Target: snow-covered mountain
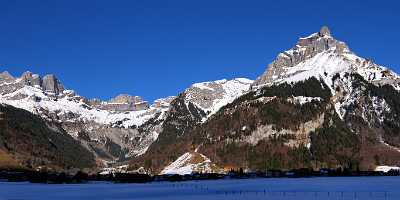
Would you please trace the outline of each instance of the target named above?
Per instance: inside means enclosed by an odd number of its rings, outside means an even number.
[[[120,95],[108,101],[90,99],[77,95],[74,91],[66,89],[54,75],[39,76],[28,72],[16,79],[6,72],[0,74],[0,103],[24,109],[50,122],[54,126],[59,127],[76,139],[102,161],[128,161],[132,168],[146,167],[146,171],[165,174],[175,173],[182,174],[214,170],[219,166],[223,168],[238,168],[258,170],[273,169],[314,168],[327,167],[331,168],[374,169],[378,165],[400,165],[400,77],[394,72],[367,59],[357,56],[345,43],[334,38],[327,27],[322,27],[320,31],[300,39],[294,47],[279,54],[262,75],[255,82],[243,78],[213,81],[194,84],[176,96],[159,99],[150,104],[138,96]],[[193,146],[199,147],[193,152]]]
[[[230,103],[238,97],[249,91],[250,86],[254,81],[244,78],[236,78],[238,79],[228,80],[224,79],[222,80],[207,82],[198,83],[194,84],[189,88],[185,90],[185,101],[193,103],[195,105],[206,113],[208,117],[214,114],[222,107]]]
[[[330,31],[327,27],[322,27],[318,33],[314,33],[307,37],[300,38],[295,47],[279,54],[275,61],[268,66],[268,70],[254,82],[253,87],[261,87],[270,84],[278,84],[284,82],[290,83],[305,80],[311,77],[315,77],[318,79],[322,79],[331,90],[334,95],[336,89],[332,87],[333,83],[333,79],[337,74],[342,75],[346,73],[358,73],[366,80],[376,85],[385,84],[390,84],[398,90],[400,89],[400,78],[397,74],[385,67],[375,64],[371,60],[362,58],[353,53],[345,43],[332,37]]]
[[[357,56],[345,43],[334,38],[327,27],[322,27],[320,31],[300,39],[292,49],[280,53],[267,69],[251,86],[251,90],[245,92],[226,105],[216,110],[208,109],[206,105],[212,105],[202,96],[188,95],[177,97],[177,99],[199,99],[200,103],[195,101],[185,109],[176,109],[181,115],[170,116],[165,135],[156,141],[157,146],[147,155],[147,159],[158,160],[157,164],[170,165],[163,172],[173,168],[176,172],[191,166],[179,164],[191,156],[187,153],[194,146],[200,146],[197,152],[207,157],[212,156],[216,165],[226,168],[246,168],[255,170],[314,167],[375,169],[377,164],[399,165],[400,154],[398,150],[400,146],[400,78],[396,73],[367,59]],[[210,83],[194,85],[194,90],[214,91],[214,88],[210,89]],[[207,113],[213,113],[213,117],[201,120]],[[176,135],[177,130],[186,134]],[[161,152],[163,156],[154,156]],[[165,157],[179,158],[172,160]],[[206,113],[198,112],[199,108]]]
[[[275,61],[271,63],[265,73],[256,80],[252,86],[254,88],[258,88],[272,84],[293,83],[306,80],[313,77],[323,81],[329,88],[331,92],[337,113],[343,119],[346,114],[348,106],[355,103],[360,95],[361,91],[357,91],[352,87],[353,79],[347,75],[354,74],[358,74],[366,81],[376,86],[389,85],[399,92],[400,88],[400,76],[386,67],[375,64],[372,60],[363,58],[358,56],[353,52],[349,48],[345,43],[332,37],[330,30],[326,27],[322,27],[318,33],[314,33],[307,37],[300,38],[295,47],[279,54]],[[373,109],[381,122],[382,120],[382,112],[390,109],[384,99],[385,98],[371,97],[373,104]]]
[[[172,103],[177,97],[169,97],[156,100],[151,106],[139,96],[120,95],[108,101],[104,101],[96,99],[88,99],[77,94],[72,90],[66,90],[59,80],[53,75],[47,75],[43,77],[26,71],[21,77],[15,78],[7,72],[2,72],[0,76],[0,103],[9,105],[26,110],[47,120],[60,124],[65,131],[78,140],[98,157],[102,160],[126,159],[130,157],[142,155],[157,138],[162,131],[162,125],[168,114]],[[194,103],[202,110],[208,113],[204,120],[214,112],[248,90],[250,85],[251,81],[246,79],[237,79],[229,81],[225,80],[195,84],[182,93],[186,94],[185,104]]]

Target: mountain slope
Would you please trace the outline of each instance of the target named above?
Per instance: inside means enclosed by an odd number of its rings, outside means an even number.
[[[175,160],[183,154],[191,150],[191,145],[186,139],[191,136],[191,131],[198,126],[204,123],[213,116],[214,112],[218,110],[223,106],[244,94],[250,89],[251,80],[245,79],[236,79],[232,80],[224,80],[194,84],[176,97],[170,104],[170,108],[162,125],[161,131],[157,139],[150,146],[146,153],[130,161],[136,167],[146,165],[154,173],[158,173],[167,165]]]
[[[73,90],[66,90],[54,75],[40,76],[27,71],[20,78],[14,78],[8,72],[0,73],[0,103],[9,105],[26,110],[52,123],[57,123],[64,130],[90,151],[98,158],[106,162],[122,161],[144,154],[152,143],[157,140],[159,134],[163,132],[163,125],[168,116],[173,116],[170,111],[175,109],[170,106],[177,97],[169,97],[157,100],[150,106],[138,96],[120,95],[108,101],[103,101],[96,99],[88,99],[78,95]],[[189,109],[194,112],[187,118],[188,122],[182,122],[182,124],[188,123],[193,118],[197,123],[205,120],[222,106],[232,101],[236,97],[248,90],[252,81],[245,79],[236,79],[234,80],[224,80],[194,84],[184,92],[182,105],[186,105],[185,109]]]
[[[323,27],[320,31],[300,39],[293,48],[279,54],[263,74],[254,81],[246,79],[221,80],[194,84],[175,97],[161,99],[150,105],[138,96],[120,95],[108,101],[84,98],[65,88],[55,76],[49,75],[43,77],[27,72],[17,79],[5,72],[0,75],[0,103],[11,105],[28,111],[42,118],[46,124],[55,125],[60,132],[66,132],[96,157],[106,163],[129,161],[133,170],[143,167],[154,173],[164,173],[196,171],[197,166],[211,166],[210,159],[216,165],[225,168],[246,168],[252,170],[305,168],[318,168],[322,167],[373,170],[376,165],[400,165],[400,78],[396,73],[367,59],[357,56],[345,43],[334,38],[327,27]]]
[[[246,93],[220,109],[203,123],[184,127],[187,134],[177,137],[173,134],[165,135],[165,145],[157,151],[162,157],[146,157],[157,162],[155,166],[160,165],[159,160],[168,158],[170,162],[199,145],[199,153],[210,158],[224,168],[239,167],[257,170],[273,169],[312,168],[328,167],[332,168],[365,169],[373,170],[379,164],[399,165],[400,154],[398,150],[399,127],[399,76],[388,69],[356,55],[350,51],[346,44],[332,37],[328,28],[324,27],[318,32],[299,40],[295,47],[278,55],[277,59],[271,63],[265,73],[252,84],[252,91]],[[173,128],[170,133],[177,133]]]
[[[56,124],[48,123],[36,116],[24,110],[19,109],[6,105],[0,105],[0,111],[1,115],[0,124],[0,151],[8,157],[16,162],[21,166],[26,166],[35,168],[41,166],[50,167],[55,169],[78,168],[90,168],[95,166],[95,160],[92,154],[79,143],[66,133]]]
[[[178,159],[166,167],[161,171],[161,174],[176,174],[183,175],[195,173],[220,173],[223,171],[210,161],[210,159],[203,155],[198,153],[199,152],[193,151],[195,152],[188,152],[179,157]]]

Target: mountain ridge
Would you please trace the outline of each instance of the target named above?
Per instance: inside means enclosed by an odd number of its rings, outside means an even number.
[[[48,91],[48,87],[42,87],[42,78],[38,75],[30,72],[26,72],[19,78],[14,78],[9,73],[5,72],[0,75],[0,103],[5,104],[24,109],[45,119],[59,124],[67,132],[76,139],[84,144],[97,158],[106,160],[107,162],[120,159],[124,160],[133,156],[138,156],[146,152],[148,147],[157,139],[158,135],[162,130],[162,125],[167,113],[169,112],[171,104],[177,97],[169,97],[156,100],[152,105],[148,105],[141,97],[122,94],[106,102],[104,101],[88,99],[78,95],[72,90],[68,90],[61,86],[55,91]],[[208,109],[212,109],[216,106],[221,106],[231,101],[238,95],[248,89],[251,81],[246,79],[239,79],[237,80],[227,80],[213,81],[195,84],[183,92],[187,97],[184,101],[186,106],[197,101],[195,97],[207,99],[207,106],[198,110],[202,112]],[[46,75],[45,77],[52,77],[58,85],[62,85],[54,75]],[[203,116],[204,121],[211,113],[207,115]],[[201,84],[205,87],[198,88]],[[214,106],[214,101],[219,103]],[[235,86],[231,89],[229,85]]]
[[[399,132],[390,127],[400,127],[396,116],[400,115],[396,99],[400,98],[398,77],[396,73],[352,53],[345,43],[334,39],[327,27],[323,27],[320,31],[300,39],[295,48],[280,54],[267,68],[265,72],[252,85],[252,89],[231,103],[224,106],[204,123],[185,127],[189,134],[175,136],[172,129],[167,138],[160,144],[164,150],[161,156],[174,158],[161,161],[161,157],[147,155],[156,167],[156,171],[162,170],[164,166],[177,162],[181,155],[191,151],[194,146],[200,146],[198,152],[214,161],[218,166],[225,167],[247,168],[255,170],[270,169],[316,168],[323,167],[373,170],[374,166],[383,162],[392,165],[400,164],[397,160],[399,156],[397,140]],[[153,154],[161,153],[160,149],[154,151]],[[176,152],[178,147],[185,148]]]
[[[77,140],[106,165],[115,163],[128,162],[133,169],[145,168],[153,173],[186,169],[194,170],[196,163],[189,162],[192,167],[183,165],[192,157],[203,158],[198,166],[211,166],[215,169],[244,168],[251,170],[307,168],[328,168],[371,169],[377,164],[399,165],[400,149],[400,78],[396,73],[367,59],[357,56],[345,43],[334,38],[328,27],[322,27],[319,32],[300,38],[294,47],[281,53],[255,81],[243,78],[195,83],[177,95],[158,100],[151,105],[137,96],[121,95],[107,102],[99,100],[89,100],[65,89],[55,76],[47,76],[45,85],[39,75],[24,73],[24,78],[14,78],[7,72],[0,74],[0,103],[7,104],[22,108],[40,116],[44,119],[56,123]]]

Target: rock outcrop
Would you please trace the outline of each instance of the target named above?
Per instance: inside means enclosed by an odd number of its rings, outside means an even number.
[[[64,91],[64,87],[53,74],[47,74],[49,75],[45,75],[42,80],[42,86],[41,84],[42,89],[46,92],[57,94],[61,93]]]
[[[34,74],[31,72],[27,71],[22,74],[21,79],[23,83],[24,84],[30,86],[39,86],[40,88],[41,84],[41,80],[39,75],[38,74]]]
[[[98,99],[92,99],[88,101],[89,104],[99,109],[111,111],[121,112],[132,111],[137,111],[146,110],[150,108],[148,102],[143,100],[142,97],[138,96],[132,96],[125,94],[121,94],[113,98],[108,101],[102,101]]]
[[[281,77],[290,68],[295,66],[304,61],[313,57],[319,53],[323,52],[329,49],[331,49],[339,53],[345,53],[350,51],[346,44],[333,38],[328,27],[323,26],[320,31],[309,36],[304,38],[300,38],[296,45],[291,49],[279,54],[276,59],[272,63],[267,66],[268,70],[253,83],[253,86],[256,86],[268,84]]]
[[[8,73],[10,72],[5,71],[1,73],[0,74],[0,83],[5,82],[9,82],[14,80],[14,77],[13,76]]]

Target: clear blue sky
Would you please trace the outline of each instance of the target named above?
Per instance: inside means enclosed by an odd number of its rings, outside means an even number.
[[[147,100],[151,101],[157,98],[177,94],[195,82],[227,78],[244,77],[254,79],[266,69],[266,65],[272,61],[278,53],[293,46],[299,37],[318,31],[322,25],[328,25],[335,37],[346,42],[354,52],[363,57],[371,58],[379,64],[388,66],[398,72],[400,71],[400,4],[395,1],[360,1],[310,1],[291,0],[282,1],[222,0],[180,1],[158,0],[104,1],[40,0],[36,1],[2,0],[0,4],[0,71],[6,70],[14,75],[18,75],[27,70],[40,74],[55,73],[67,88],[75,90],[83,96],[107,99],[120,93],[125,93],[142,96]]]

